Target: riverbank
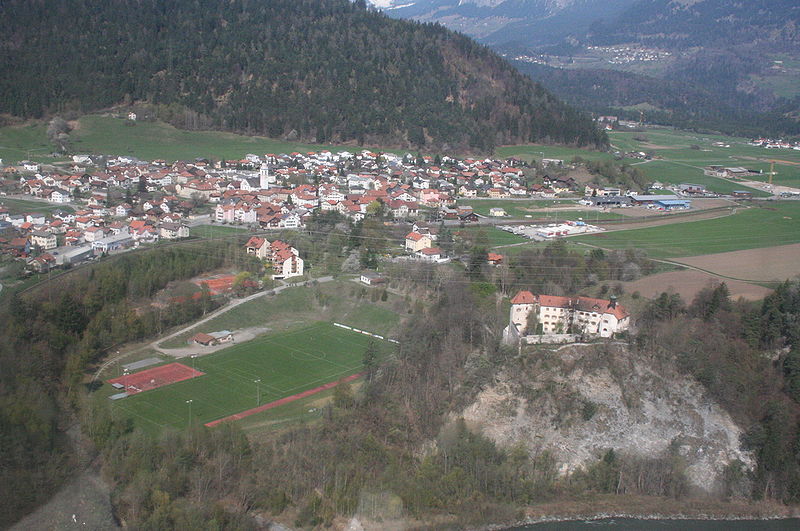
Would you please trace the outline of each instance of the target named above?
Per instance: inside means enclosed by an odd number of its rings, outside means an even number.
[[[765,501],[754,502],[745,500],[724,501],[709,499],[678,499],[657,497],[604,495],[590,498],[546,503],[526,508],[524,520],[511,524],[500,524],[474,528],[483,531],[507,530],[534,524],[553,522],[596,520],[611,518],[621,518],[643,520],[770,520],[800,517],[800,507]]]

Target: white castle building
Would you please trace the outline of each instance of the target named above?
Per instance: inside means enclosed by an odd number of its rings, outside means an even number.
[[[528,291],[520,291],[512,300],[508,327],[504,331],[504,342],[515,343],[526,336],[533,336],[559,334],[579,334],[598,335],[605,338],[612,337],[614,333],[620,332],[628,329],[630,322],[630,314],[622,305],[618,304],[615,297],[608,300],[585,297],[568,297],[545,295],[536,295]]]

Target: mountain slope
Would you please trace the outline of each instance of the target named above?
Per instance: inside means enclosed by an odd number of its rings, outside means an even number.
[[[219,128],[276,137],[286,135],[317,142],[352,142],[413,147],[445,146],[489,150],[496,144],[538,141],[601,146],[608,142],[589,121],[520,74],[492,52],[464,37],[435,26],[394,20],[345,0],[197,1],[115,0],[99,3],[88,0],[69,0],[54,6],[45,1],[9,0],[0,9],[0,112],[36,117],[66,110],[91,110],[122,103],[142,101],[162,106],[189,126]]]
[[[793,135],[800,131],[797,115],[800,108],[800,30],[800,4],[792,0],[615,0],[418,0],[379,0],[390,15],[437,22],[471,35],[505,55],[521,59],[518,68],[581,109],[597,113],[638,116],[637,104],[649,109],[648,117],[658,123],[695,128],[709,128],[735,134]],[[542,68],[536,64],[556,67],[561,70]]]

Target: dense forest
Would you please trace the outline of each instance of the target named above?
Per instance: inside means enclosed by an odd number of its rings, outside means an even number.
[[[0,322],[0,435],[0,528],[5,526],[45,499],[72,471],[71,446],[64,433],[65,427],[71,424],[84,391],[85,372],[90,365],[121,344],[158,334],[170,326],[195,319],[219,304],[203,292],[201,297],[159,306],[150,304],[150,298],[171,281],[187,278],[229,263],[237,255],[229,242],[213,244],[190,244],[119,256],[90,268],[82,268],[35,289],[30,294],[5,296]]]
[[[119,0],[99,3],[86,0],[59,2],[10,0],[0,5],[0,112],[27,117],[94,110],[122,104],[151,103],[160,117],[186,128],[216,128],[252,134],[325,142],[463,148],[489,152],[495,145],[535,141],[604,147],[608,139],[586,118],[519,73],[489,49],[439,26],[393,20],[365,8],[364,3],[345,0],[287,0],[253,1],[185,0],[175,2]]]

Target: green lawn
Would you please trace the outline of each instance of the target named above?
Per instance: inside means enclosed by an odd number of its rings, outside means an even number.
[[[67,212],[73,212],[73,209],[69,206],[45,202],[33,201],[4,197],[0,197],[0,205],[5,206],[11,214],[18,214],[39,212],[48,213],[60,210]]]
[[[131,415],[136,424],[151,432],[156,432],[166,427],[183,428],[189,425],[208,422],[298,393],[361,371],[363,355],[368,345],[372,340],[383,356],[394,350],[394,344],[354,332],[338,328],[329,323],[318,323],[288,331],[264,336],[248,342],[235,345],[213,354],[181,362],[205,373],[199,377],[141,393],[112,403],[115,412]]]
[[[491,247],[501,245],[511,244],[524,242],[529,240],[527,238],[504,231],[491,226],[468,226],[470,227],[458,228],[453,229],[454,234],[460,232],[475,233],[479,233],[483,232],[487,237],[488,245]]]
[[[609,249],[642,248],[655,258],[666,258],[699,255],[796,243],[800,242],[800,202],[754,202],[754,207],[740,211],[733,215],[715,219],[666,225],[655,227],[611,232],[570,238],[569,241],[580,242]]]
[[[202,238],[217,238],[241,234],[247,231],[247,228],[222,225],[198,225],[190,228],[190,235]]]

